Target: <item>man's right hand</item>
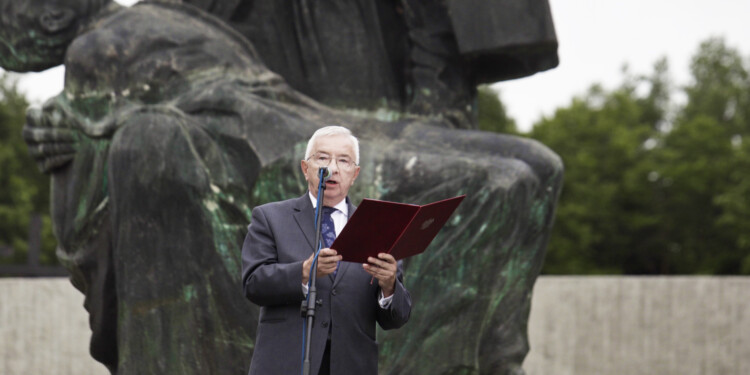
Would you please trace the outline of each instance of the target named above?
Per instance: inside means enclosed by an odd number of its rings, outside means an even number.
[[[336,269],[338,262],[342,260],[342,257],[333,249],[329,248],[325,248],[320,251],[317,262],[317,277],[321,277],[333,273]],[[314,256],[314,252],[308,259],[304,261],[302,269],[302,283],[306,285],[309,281],[310,271]]]

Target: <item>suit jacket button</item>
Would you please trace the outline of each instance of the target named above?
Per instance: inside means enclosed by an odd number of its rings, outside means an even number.
[[[333,289],[331,292],[331,294],[335,296],[337,293],[336,289]]]
[[[323,322],[322,325],[324,328],[327,328],[329,324],[327,321],[325,322]]]

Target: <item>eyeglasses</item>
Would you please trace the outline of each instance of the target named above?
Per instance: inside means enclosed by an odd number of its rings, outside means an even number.
[[[328,153],[317,152],[309,157],[306,161],[310,161],[320,168],[324,167],[328,167],[333,159]],[[336,157],[336,164],[339,169],[345,172],[350,172],[354,170],[357,166],[351,158],[346,156]]]

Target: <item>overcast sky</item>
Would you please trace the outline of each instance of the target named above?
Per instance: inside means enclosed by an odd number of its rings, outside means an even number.
[[[555,69],[522,79],[494,84],[494,88],[499,89],[510,116],[516,119],[520,129],[526,130],[543,115],[551,115],[555,108],[567,105],[574,95],[582,95],[592,83],[601,83],[608,88],[616,86],[622,79],[621,68],[626,62],[633,73],[650,73],[657,58],[665,56],[669,59],[671,76],[676,84],[687,84],[689,77],[689,60],[701,42],[712,36],[723,36],[729,45],[739,49],[746,59],[750,54],[750,0],[550,0],[559,44],[560,65]],[[39,103],[62,90],[64,69],[59,67],[41,73],[24,75],[19,85],[34,103]],[[132,4],[136,0],[117,0],[124,4]]]

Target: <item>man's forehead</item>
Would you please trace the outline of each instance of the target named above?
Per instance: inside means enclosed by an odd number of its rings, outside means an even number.
[[[316,139],[313,149],[314,152],[318,152],[339,155],[344,155],[351,156],[354,152],[353,140],[349,136],[341,134],[335,135],[323,136]]]

